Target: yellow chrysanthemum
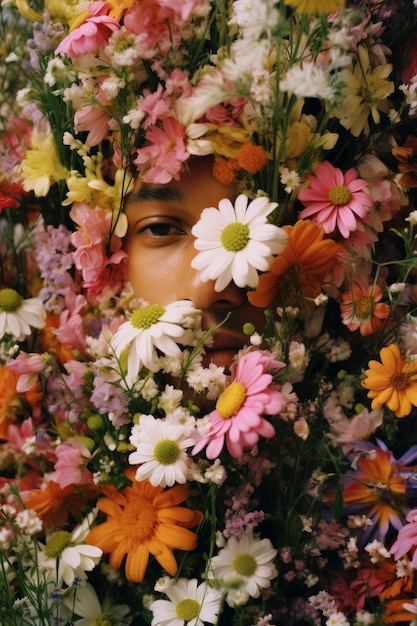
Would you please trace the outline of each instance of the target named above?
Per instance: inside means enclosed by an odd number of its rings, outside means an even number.
[[[48,14],[53,21],[58,22],[64,24],[70,25],[79,11],[79,4],[78,0],[46,0],[46,9]]]
[[[309,15],[314,14],[321,14],[335,12],[343,8],[344,6],[344,0],[285,0],[286,5],[294,8],[300,12],[300,13],[304,13]]]
[[[374,360],[369,361],[369,369],[365,371],[366,378],[361,385],[368,390],[368,397],[372,399],[372,409],[378,409],[385,405],[400,418],[409,415],[413,406],[417,406],[417,360],[407,360],[403,358],[396,344],[392,344],[382,349],[380,353],[381,362]]]
[[[357,138],[362,132],[367,136],[370,132],[369,118],[371,117],[375,123],[380,123],[380,112],[388,113],[389,105],[387,98],[394,92],[394,82],[387,80],[392,71],[392,64],[379,65],[371,69],[368,50],[365,46],[358,46],[358,60],[353,69],[345,68],[340,79],[346,86],[342,89],[343,105],[335,109],[332,114],[340,119],[340,123]]]
[[[43,197],[47,195],[52,184],[66,179],[69,173],[66,167],[62,164],[57,151],[52,133],[42,134],[41,132],[34,130],[31,137],[31,148],[26,151],[25,156],[21,164],[20,171],[20,175],[24,190],[28,192],[33,191],[37,197]]]

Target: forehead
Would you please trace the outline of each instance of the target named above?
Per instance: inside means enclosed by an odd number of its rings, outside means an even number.
[[[236,185],[225,185],[218,182],[212,174],[212,161],[204,158],[196,158],[187,170],[183,172],[179,181],[172,181],[168,184],[143,183],[141,179],[137,181],[134,188],[126,200],[125,208],[127,213],[132,209],[151,204],[172,205],[184,206],[196,213],[200,213],[204,208],[213,206],[217,207],[219,201],[223,198],[228,198],[233,201],[237,194]]]

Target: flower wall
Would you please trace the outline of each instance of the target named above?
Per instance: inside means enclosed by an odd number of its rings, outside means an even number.
[[[416,7],[412,0],[389,0],[343,3],[336,0],[172,0],[44,1],[3,0],[1,9],[0,194],[0,621],[8,626],[224,625],[241,626],[355,626],[416,623],[417,513],[417,120]],[[213,180],[237,193],[205,208],[190,234],[196,242],[191,268],[220,294],[234,284],[262,314],[261,330],[248,318],[239,330],[245,337],[229,368],[208,362],[211,348],[230,318],[227,311],[218,327],[206,327],[202,310],[187,298],[164,304],[143,299],[129,281],[129,223],[124,209],[137,184],[172,188],[197,161],[210,162]]]

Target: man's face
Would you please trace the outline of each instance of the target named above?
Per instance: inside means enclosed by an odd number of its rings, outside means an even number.
[[[178,300],[191,300],[195,307],[202,310],[203,330],[212,329],[223,321],[229,311],[233,314],[226,324],[216,332],[213,348],[208,352],[206,364],[213,362],[219,366],[227,366],[236,352],[248,343],[248,338],[242,332],[243,323],[252,322],[258,332],[262,332],[265,321],[263,310],[249,304],[245,292],[232,283],[222,292],[215,292],[214,281],[202,282],[197,271],[191,268],[191,262],[197,252],[194,246],[195,239],[190,230],[199,219],[204,208],[217,207],[220,200],[227,197],[234,202],[236,194],[235,187],[222,185],[211,176],[211,159],[197,158],[191,163],[189,171],[183,174],[180,181],[164,185],[144,185],[134,190],[126,203],[125,210],[129,225],[124,247],[128,255],[128,277],[136,296],[154,304],[166,305]]]

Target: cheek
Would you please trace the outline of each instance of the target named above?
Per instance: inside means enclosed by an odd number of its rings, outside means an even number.
[[[167,250],[155,250],[139,249],[134,246],[127,246],[126,251],[128,255],[128,279],[132,286],[135,296],[154,304],[166,305],[178,299],[177,295],[184,280],[185,274],[189,265],[185,255],[178,254],[168,254]]]

